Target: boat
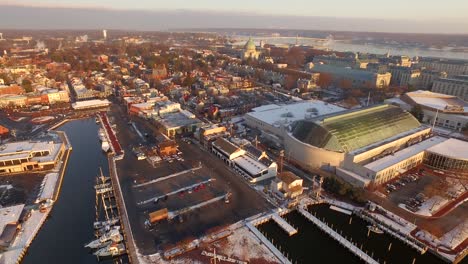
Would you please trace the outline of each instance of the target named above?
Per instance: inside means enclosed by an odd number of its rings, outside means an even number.
[[[367,226],[369,230],[377,234],[383,234],[384,232],[376,225],[369,225]]]
[[[120,230],[121,227],[118,225],[114,226],[110,225],[107,225],[99,229],[95,232],[96,237],[99,237],[103,235],[112,230]]]
[[[100,257],[112,257],[119,256],[126,253],[125,245],[122,243],[113,243],[109,245],[96,251],[94,254],[95,255],[99,258]]]
[[[96,117],[95,120],[95,121],[98,125],[100,122],[99,117]]]
[[[95,249],[104,247],[112,243],[112,242],[117,243],[121,242],[123,240],[123,236],[120,234],[120,230],[116,229],[112,229],[106,233],[98,238],[98,239],[92,241],[86,245],[84,246],[87,248]]]
[[[137,156],[137,160],[145,160],[146,159],[146,155],[143,153],[138,153]]]
[[[101,146],[103,151],[106,152],[108,152],[110,150],[110,146],[109,142],[105,141],[102,141],[102,142]]]
[[[106,137],[105,132],[103,128],[100,128],[98,132],[98,136],[101,141],[105,141],[106,139]]]
[[[111,183],[103,183],[101,184],[96,184],[94,187],[96,190],[99,189],[111,187]]]
[[[111,219],[110,219],[106,221],[98,221],[94,222],[94,227],[95,229],[99,229],[108,225],[110,225],[111,226],[116,224],[120,221],[119,220],[118,218],[113,218]]]

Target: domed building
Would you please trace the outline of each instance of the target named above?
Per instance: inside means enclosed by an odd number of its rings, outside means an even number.
[[[250,37],[249,39],[244,46],[244,48],[241,54],[241,58],[244,60],[250,59],[254,60],[258,60],[260,56],[261,52],[256,50],[258,49],[257,48],[254,42]]]

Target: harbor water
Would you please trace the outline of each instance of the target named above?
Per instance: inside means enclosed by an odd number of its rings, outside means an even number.
[[[333,229],[341,233],[341,235],[354,243],[365,252],[374,259],[380,263],[410,264],[415,263],[433,264],[440,263],[445,263],[440,259],[428,251],[422,255],[412,248],[406,245],[401,241],[386,234],[377,234],[373,232],[368,232],[367,223],[355,215],[351,216],[329,209],[329,205],[323,204],[310,207],[309,211],[323,222],[326,222],[329,226],[333,225]],[[284,216],[285,220],[299,230],[298,234],[289,237],[275,222],[270,221],[257,227],[272,241],[273,240],[277,248],[281,247],[284,255],[288,254],[290,260],[294,263],[312,263],[318,260],[321,263],[364,263],[349,251],[323,232],[297,211],[294,211]]]
[[[84,248],[85,243],[95,239],[93,232],[93,223],[96,216],[94,183],[101,167],[104,174],[108,174],[108,161],[101,149],[101,145],[97,136],[98,126],[93,118],[72,121],[57,129],[66,132],[73,148],[64,177],[60,195],[52,210],[50,217],[46,222],[31,245],[22,263],[29,264],[45,263],[50,264],[91,264],[98,263],[97,259],[88,249]],[[127,263],[127,260],[113,260],[100,261],[99,263]]]

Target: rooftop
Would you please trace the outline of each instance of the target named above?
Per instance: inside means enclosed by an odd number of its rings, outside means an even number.
[[[238,165],[247,171],[252,175],[255,175],[267,169],[267,166],[263,164],[258,161],[251,158],[247,156],[243,155],[232,160]]]
[[[239,148],[239,147],[230,142],[223,138],[217,138],[215,142],[213,142],[213,145],[217,146],[219,148],[227,154],[230,155],[240,149]]]
[[[396,152],[392,155],[389,155],[377,160],[367,164],[367,165],[363,166],[373,171],[377,172],[394,165],[428,149],[429,148],[439,144],[447,140],[447,139],[442,137],[436,136],[420,142],[416,144]]]
[[[447,95],[439,93],[436,93],[428,91],[418,90],[418,91],[406,93],[407,98],[408,97],[416,103],[423,106],[429,107],[435,109],[446,111],[450,111],[453,107],[457,107],[463,112],[468,112],[468,103],[459,98],[455,96]]]
[[[94,99],[95,100],[78,101],[72,104],[72,107],[75,109],[80,109],[98,107],[102,107],[110,105],[111,103],[109,100],[105,99],[104,100]]]
[[[307,119],[338,112],[345,110],[344,108],[318,100],[309,100],[307,101],[301,101],[290,104],[280,105],[273,104],[257,107],[252,109],[252,112],[247,113],[246,116],[250,116],[275,127],[280,127],[281,124],[286,125],[298,120]]]
[[[450,138],[442,143],[434,146],[426,150],[429,152],[441,155],[447,157],[462,160],[468,160],[468,142],[452,138]]]
[[[288,171],[284,171],[284,172],[278,174],[278,178],[279,178],[288,185],[297,180],[301,180],[302,179],[293,173]]]
[[[8,207],[0,208],[0,234],[2,233],[4,229],[7,224],[14,223],[18,221],[22,211],[23,211],[24,205],[25,204],[19,204],[21,205],[17,205]]]
[[[13,142],[0,145],[0,160],[24,159],[25,158],[32,157],[32,160],[35,160],[41,162],[47,161],[53,159],[56,155],[60,148],[61,144],[53,141],[22,141],[18,142]],[[42,151],[48,151],[50,155],[44,156],[35,156],[34,153],[36,152],[40,152]]]
[[[163,118],[159,118],[157,121],[167,129],[175,129],[186,126],[195,125],[201,123],[201,121],[196,118],[191,118],[181,112],[177,112],[175,113],[171,113],[165,114]]]

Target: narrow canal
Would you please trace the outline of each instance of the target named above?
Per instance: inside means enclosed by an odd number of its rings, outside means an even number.
[[[85,243],[94,239],[93,230],[93,224],[95,217],[95,194],[94,189],[95,179],[101,166],[104,174],[108,173],[107,157],[103,154],[97,134],[98,126],[92,118],[83,120],[77,120],[68,123],[58,129],[66,132],[73,148],[64,177],[60,196],[53,209],[50,217],[46,222],[29,249],[22,263],[29,264],[43,263],[54,264],[91,264],[98,263],[97,258],[84,248]],[[100,261],[100,263],[112,263],[116,260]]]

